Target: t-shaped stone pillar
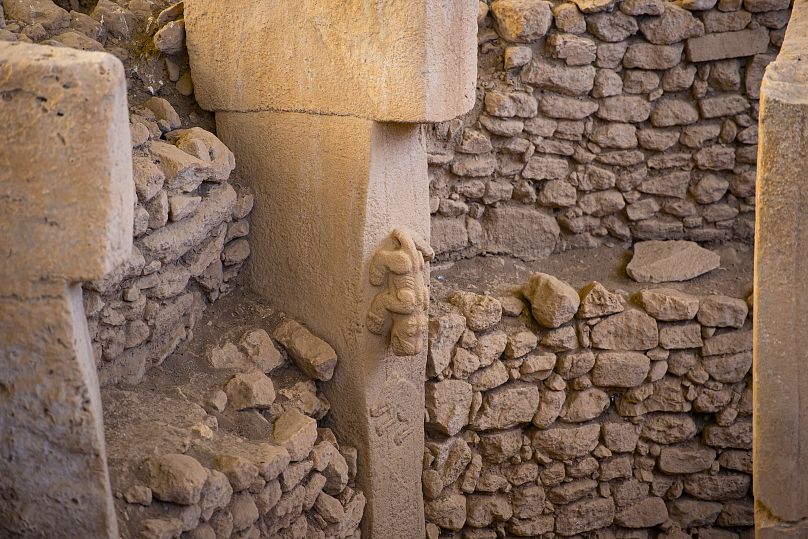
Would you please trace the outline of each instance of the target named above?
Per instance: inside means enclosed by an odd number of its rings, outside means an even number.
[[[107,470],[99,390],[82,301],[80,281],[99,279],[125,259],[131,250],[134,199],[124,71],[121,63],[111,55],[35,45],[0,43],[0,116],[4,123],[0,136],[0,240],[4,274],[0,284],[0,535],[27,537],[117,537],[117,529]]]
[[[766,70],[761,89],[760,131],[756,203],[757,216],[755,254],[754,314],[754,365],[753,462],[756,536],[761,539],[808,537],[808,476],[804,473],[808,462],[808,371],[805,360],[808,338],[805,328],[808,306],[802,292],[808,285],[808,267],[805,262],[805,250],[808,243],[808,226],[805,222],[805,206],[808,196],[805,174],[808,163],[808,69],[805,60],[808,55],[808,5],[804,2],[795,2],[783,45],[777,58]]]
[[[294,3],[278,0],[239,0],[236,4],[214,0],[185,0],[185,17],[188,47],[197,98],[202,106],[215,111],[219,137],[234,151],[240,176],[255,193],[255,209],[252,215],[253,254],[247,270],[248,285],[332,344],[341,359],[333,379],[323,387],[332,405],[331,421],[341,441],[357,447],[359,455],[358,482],[368,499],[362,530],[366,538],[424,538],[424,520],[421,484],[428,293],[429,221],[427,162],[419,122],[444,121],[468,111],[474,104],[476,77],[476,3],[471,0],[403,0],[389,3],[361,0],[304,0]]]

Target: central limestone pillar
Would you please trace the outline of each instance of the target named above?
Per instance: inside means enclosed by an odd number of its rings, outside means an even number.
[[[235,153],[239,174],[256,195],[252,220],[253,252],[247,271],[248,285],[328,341],[341,357],[338,369],[324,390],[332,405],[332,423],[340,440],[359,449],[358,482],[368,501],[361,530],[367,538],[424,538],[424,521],[421,482],[428,295],[429,227],[428,180],[425,148],[418,123],[450,120],[473,107],[476,78],[476,2],[465,0],[404,0],[393,2],[358,0],[305,0],[293,3],[279,0],[239,0],[239,7],[214,0],[185,0],[185,18],[192,73],[200,106],[216,112],[218,135]]]

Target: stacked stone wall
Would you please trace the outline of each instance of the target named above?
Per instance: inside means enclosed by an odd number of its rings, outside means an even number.
[[[667,288],[649,288],[631,295],[592,282],[579,292],[550,275],[534,274],[521,297],[500,298],[456,291],[447,302],[434,304],[430,321],[428,377],[426,388],[427,429],[423,481],[429,536],[478,538],[575,536],[684,538],[688,537],[735,538],[753,535],[753,503],[751,491],[752,333],[747,300],[718,295],[697,296]]]
[[[480,3],[477,104],[471,114],[435,127],[430,134],[432,242],[441,259],[484,253],[502,253],[530,259],[569,249],[653,239],[688,239],[698,241],[747,240],[753,237],[759,88],[763,71],[779,50],[790,13],[790,0],[680,0],[581,0],[551,3],[541,0],[498,0]]]

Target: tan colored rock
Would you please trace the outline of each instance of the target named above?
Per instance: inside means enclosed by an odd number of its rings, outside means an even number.
[[[660,444],[669,444],[683,442],[693,437],[698,432],[694,421],[690,416],[679,414],[655,414],[647,418],[642,427],[641,436],[644,438]]]
[[[531,311],[535,320],[545,327],[552,328],[557,328],[572,319],[578,310],[580,299],[577,292],[567,284],[550,275],[542,273],[533,273],[523,290],[524,295],[531,305]]]
[[[553,91],[570,96],[585,95],[593,88],[596,71],[592,66],[577,66],[573,67],[553,64],[548,62],[541,58],[537,57],[523,70],[521,76],[523,81],[539,88]]]
[[[643,500],[638,503],[622,509],[616,513],[614,520],[615,524],[628,528],[646,528],[658,525],[668,520],[668,511],[664,499],[657,497],[651,497]]]
[[[506,40],[511,42],[530,43],[544,36],[550,27],[552,22],[551,4],[543,0],[497,0],[491,4],[490,9],[494,19],[494,23],[498,33]]]
[[[693,319],[697,314],[700,300],[696,297],[675,289],[662,288],[643,290],[635,294],[632,299],[650,315],[660,321],[680,321]]]
[[[619,295],[609,292],[604,286],[594,280],[579,291],[580,303],[577,316],[583,318],[589,318],[605,316],[618,313],[624,310],[622,299]]]
[[[748,306],[744,300],[721,295],[711,295],[705,297],[701,301],[697,318],[702,325],[713,327],[729,327],[738,328],[742,327],[746,319],[748,312]]]
[[[595,347],[610,350],[650,350],[658,345],[658,333],[656,321],[645,313],[637,310],[629,310],[611,316],[598,323],[592,328],[591,335],[592,342]]]
[[[639,26],[641,32],[650,43],[662,45],[670,45],[694,37],[704,35],[704,25],[688,11],[672,3],[666,3],[663,14],[658,17],[650,17],[640,22]]]
[[[630,423],[626,422],[605,422],[601,426],[603,443],[610,450],[614,452],[633,452],[636,447],[639,437],[636,427]]]
[[[318,380],[327,381],[332,378],[337,362],[337,355],[333,348],[327,343],[314,335],[302,325],[291,319],[287,319],[277,326],[273,332],[273,337],[285,348],[296,365],[306,374]]]
[[[687,39],[686,51],[688,60],[692,62],[714,61],[723,59],[750,56],[766,52],[769,44],[769,34],[766,28],[761,27],[756,29],[717,33]]]
[[[560,421],[571,423],[579,423],[591,420],[597,417],[601,414],[609,407],[610,401],[609,396],[604,392],[595,388],[590,388],[585,390],[571,393],[567,398],[559,416]]]
[[[663,472],[673,474],[689,474],[706,470],[710,468],[716,457],[716,451],[710,448],[703,448],[699,447],[695,448],[670,446],[662,448],[659,458],[659,467]]]
[[[492,297],[463,291],[457,291],[448,299],[451,303],[459,308],[465,317],[467,326],[473,331],[484,331],[491,328],[501,320],[502,312],[502,307],[498,300]]]
[[[648,241],[635,243],[634,248],[634,256],[627,266],[626,270],[630,277],[639,282],[652,282],[656,283],[688,280],[703,274],[716,268],[720,265],[720,258],[717,254],[700,247],[695,242],[681,241]]]
[[[623,60],[623,66],[629,68],[652,69],[656,70],[661,69],[669,69],[674,67],[680,63],[683,46],[681,44],[667,45],[658,45],[646,43],[633,43],[629,45]]]
[[[610,498],[596,498],[579,501],[562,507],[556,514],[556,532],[563,535],[574,535],[601,528],[610,526],[614,520],[615,514],[614,501]]]
[[[644,354],[637,352],[602,352],[597,355],[597,359],[591,374],[592,383],[598,386],[609,387],[634,387],[640,385],[645,379],[650,369],[650,359]]]
[[[701,347],[703,343],[701,335],[701,325],[695,322],[686,322],[675,324],[667,324],[660,327],[659,332],[659,346],[668,350],[676,349],[695,348]]]
[[[525,260],[534,260],[548,255],[554,251],[560,235],[560,228],[555,218],[541,210],[522,205],[512,205],[502,204],[487,210],[483,217],[483,244],[486,252],[509,254]],[[537,164],[531,175],[559,175],[561,166],[555,165],[560,170],[542,169],[541,173],[536,172],[541,166]],[[560,160],[565,171],[568,164]],[[532,166],[529,161],[526,171]]]
[[[471,423],[472,428],[476,430],[504,429],[513,427],[521,423],[530,423],[537,409],[539,402],[539,392],[536,385],[514,382],[486,392],[480,410]]]
[[[535,432],[532,438],[532,443],[534,447],[543,451],[553,458],[564,460],[585,456],[597,446],[600,432],[600,426],[595,424],[578,427],[568,427],[556,426]]]
[[[155,498],[163,501],[186,505],[193,505],[199,502],[203,487],[206,481],[208,472],[196,459],[187,455],[177,454],[168,454],[149,458],[146,463],[149,476],[149,485]]]
[[[70,24],[70,15],[66,10],[60,7],[49,0],[8,0],[4,5],[5,18],[23,22],[31,25],[36,24],[40,24],[46,29],[52,31],[57,31],[60,29],[67,28]]]
[[[745,474],[729,473],[712,475],[705,473],[699,473],[688,476],[684,482],[684,491],[696,498],[709,501],[741,498],[745,496],[751,484],[751,477]]]
[[[252,408],[261,409],[269,408],[275,399],[275,392],[272,380],[260,371],[254,370],[250,372],[235,375],[227,384],[224,389],[228,399],[228,405],[236,410],[243,410]]]
[[[461,380],[445,380],[440,382],[428,382],[426,388],[426,409],[428,416],[428,424],[449,436],[455,436],[468,422],[473,390],[471,385]]]
[[[740,353],[710,356],[703,358],[702,363],[705,369],[713,379],[723,383],[736,383],[742,381],[752,366],[752,356],[751,352],[742,352]]]
[[[430,376],[435,376],[442,372],[450,363],[454,347],[466,329],[466,318],[456,312],[451,312],[444,315],[431,318],[429,322],[429,346],[427,372]]]
[[[738,353],[752,350],[753,344],[753,339],[752,331],[733,331],[720,334],[704,340],[704,344],[702,348],[702,355],[706,356]]]
[[[352,115],[379,121],[415,122],[448,120],[466,112],[473,104],[475,96],[477,12],[477,3],[446,0],[437,3],[409,2],[405,5],[388,6],[379,11],[366,5],[339,6],[308,0],[289,10],[287,5],[254,1],[246,3],[237,10],[214,0],[192,0],[185,4],[186,41],[193,75],[196,99],[204,109],[222,111],[306,111],[323,114]],[[262,31],[269,26],[276,28],[296,28],[294,33]],[[235,40],[223,28],[236,32],[243,39]],[[355,58],[364,58],[360,68]]]
[[[312,449],[317,438],[317,424],[315,420],[302,414],[295,408],[290,408],[275,420],[273,427],[273,441],[287,450],[292,461],[299,461],[307,457]]]
[[[449,495],[429,501],[425,505],[425,510],[426,518],[431,522],[445,529],[454,530],[458,530],[462,529],[467,517],[466,506],[466,498],[461,494]]]

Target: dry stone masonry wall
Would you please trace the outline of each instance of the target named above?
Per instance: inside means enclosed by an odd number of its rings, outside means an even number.
[[[477,102],[475,109],[461,119],[438,125],[431,134],[430,177],[433,244],[440,258],[453,258],[485,252],[511,254],[528,260],[572,248],[648,239],[751,240],[754,226],[754,193],[759,89],[764,69],[780,49],[790,12],[790,0],[579,0],[553,3],[542,0],[498,0],[480,3]]]
[[[236,162],[232,153],[214,134],[198,125],[205,123],[191,96],[193,92],[185,47],[181,3],[101,0],[94,2],[35,0],[6,0],[1,4],[7,20],[0,16],[0,39],[112,53],[125,63],[129,93],[134,187],[138,199],[134,212],[134,247],[128,260],[102,280],[84,285],[84,302],[101,384],[138,383],[147,368],[163,361],[190,333],[206,306],[233,287],[234,280],[250,252],[247,217],[252,208],[252,195],[242,189],[237,192],[229,181]],[[160,92],[172,101],[151,95]]]
[[[637,538],[752,537],[753,503],[751,494],[752,332],[747,300],[720,295],[692,296],[683,288],[645,288],[632,295],[592,282],[578,291],[551,275],[535,273],[516,296],[498,297],[455,291],[446,302],[434,303],[430,324],[423,487],[429,536],[476,538],[579,536]]]

